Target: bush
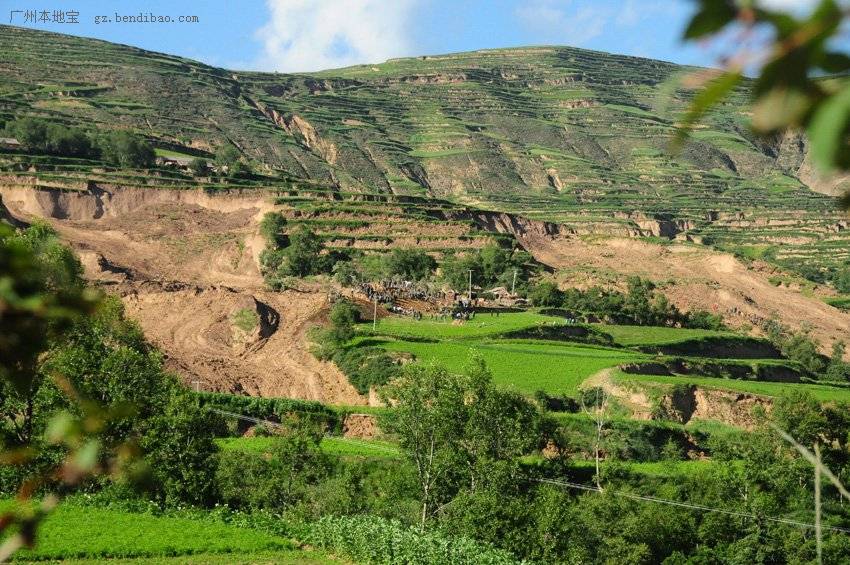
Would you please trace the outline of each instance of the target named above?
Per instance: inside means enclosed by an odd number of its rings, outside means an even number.
[[[394,249],[387,259],[387,266],[390,275],[397,275],[407,280],[411,280],[418,281],[429,277],[436,266],[436,261],[424,251],[416,249]]]
[[[555,283],[551,281],[544,281],[537,284],[530,292],[528,296],[532,303],[538,307],[550,307],[559,305],[562,303],[564,296]]]
[[[367,394],[372,386],[382,386],[399,375],[400,368],[393,358],[389,356],[385,350],[375,347],[356,347],[338,351],[332,358],[334,362],[347,377],[350,383],[362,394]]]
[[[61,124],[48,122],[33,118],[25,118],[8,123],[5,130],[18,140],[27,150],[61,156],[74,157],[87,157],[94,156],[96,152],[94,146],[86,133],[80,129],[67,127]]]
[[[209,165],[206,159],[200,158],[195,158],[190,162],[189,169],[193,176],[198,177],[205,176],[209,171]]]
[[[360,516],[341,517],[325,516],[311,526],[307,541],[317,547],[344,555],[357,562],[370,563],[440,563],[488,565],[519,563],[517,559],[510,553],[464,537],[449,537],[433,532],[422,533],[412,528],[404,526],[399,522],[366,515]]]
[[[284,435],[276,436],[267,454],[239,450],[227,451],[221,454],[216,474],[216,482],[223,502],[233,507],[248,509],[286,509],[298,504],[308,498],[310,488],[329,476],[331,465],[328,456],[322,453],[319,447],[321,432],[316,433],[308,427],[292,423]]]
[[[103,159],[114,166],[122,167],[145,168],[154,166],[156,156],[152,147],[142,139],[126,131],[120,131],[111,133],[101,138],[99,145]]]

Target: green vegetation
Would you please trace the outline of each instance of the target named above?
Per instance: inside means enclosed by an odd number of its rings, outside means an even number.
[[[259,316],[255,310],[246,308],[244,308],[237,311],[233,316],[233,323],[244,332],[249,333],[255,330],[259,324]]]
[[[147,168],[153,166],[155,159],[154,149],[144,141],[130,133],[122,131],[108,133],[99,143],[103,159],[107,162],[118,167],[133,168]]]
[[[385,520],[371,516],[349,517],[329,517],[319,520],[312,529],[309,541],[316,546],[364,563],[438,563],[504,565],[519,563],[511,553],[466,538],[458,537],[447,538],[437,533],[423,533],[398,522]]]
[[[681,328],[674,328],[659,326],[606,325],[602,324],[592,324],[596,327],[612,336],[616,344],[626,347],[658,345],[668,345],[690,340],[708,337],[733,337],[737,334],[727,331]]]
[[[437,343],[396,341],[370,340],[366,342],[391,351],[411,353],[422,362],[439,362],[455,372],[468,363],[470,356],[474,353],[480,354],[491,369],[495,383],[528,394],[541,390],[557,394],[574,394],[585,379],[602,369],[645,358],[639,353],[572,344],[511,342],[441,342]]]
[[[39,528],[38,543],[34,551],[22,551],[17,557],[22,560],[111,559],[115,558],[164,557],[188,556],[200,554],[246,554],[268,551],[281,552],[283,558],[288,553],[296,555],[294,544],[290,540],[258,531],[211,520],[161,516],[103,508],[90,507],[69,501],[47,518]]]

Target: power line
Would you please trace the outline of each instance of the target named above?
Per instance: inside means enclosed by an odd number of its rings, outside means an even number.
[[[551,479],[538,479],[528,478],[529,481],[551,484],[591,492],[604,493],[644,502],[651,502],[701,511],[717,513],[738,517],[750,519],[763,520],[811,529],[816,529],[815,524],[777,517],[760,515],[741,511],[714,507],[691,503],[620,491],[615,491],[607,489],[603,490],[594,486]],[[850,528],[823,525],[822,528],[850,535]]]
[[[652,496],[599,488],[595,486],[552,479],[537,479],[526,477],[529,481],[548,484],[590,492],[608,494],[642,502],[648,502],[706,512],[717,513],[747,519],[762,520],[809,529],[817,529],[816,524],[773,516],[759,515],[743,511],[714,507],[692,503],[660,498]],[[365,441],[337,436],[324,436],[324,437],[398,455],[400,451],[384,446],[376,445]],[[211,411],[259,424],[266,424],[279,428],[285,428],[282,424],[209,407]],[[844,528],[836,526],[821,525],[820,528],[850,535],[850,528]]]

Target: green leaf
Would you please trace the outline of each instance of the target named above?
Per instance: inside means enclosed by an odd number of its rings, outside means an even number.
[[[687,137],[688,133],[694,124],[701,118],[715,105],[733,90],[743,78],[741,72],[726,72],[711,80],[694,98],[678,130],[673,143],[675,147],[680,147]]]
[[[697,39],[717,32],[735,19],[737,14],[734,4],[725,0],[720,1],[714,0],[702,0],[702,4],[701,8],[694,16],[690,22],[684,34],[684,39]]]
[[[799,124],[810,110],[812,102],[811,97],[801,88],[778,85],[758,97],[753,105],[753,114],[752,125],[755,130],[762,133],[769,133],[784,129],[795,124]]]
[[[841,163],[848,150],[847,130],[850,123],[850,87],[846,87],[820,104],[813,116],[808,128],[808,134],[811,145],[811,153],[814,164],[824,171],[832,171]]]
[[[824,55],[819,65],[821,69],[829,73],[841,73],[850,70],[850,56],[842,53],[832,52]]]

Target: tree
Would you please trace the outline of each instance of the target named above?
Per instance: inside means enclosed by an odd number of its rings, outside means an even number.
[[[322,240],[310,229],[302,225],[289,235],[289,246],[284,250],[283,255],[284,260],[280,268],[287,275],[302,277],[322,272],[322,260],[320,256],[324,248]]]
[[[342,344],[351,340],[354,336],[354,324],[358,321],[360,314],[359,309],[353,304],[345,299],[334,304],[330,311],[331,331],[329,335],[336,344]]]
[[[540,307],[547,307],[560,306],[563,302],[564,296],[555,283],[551,281],[542,281],[535,286],[529,293],[529,298],[534,305]]]
[[[825,376],[828,381],[850,381],[850,363],[844,362],[846,347],[843,341],[835,341],[833,344],[830,359],[826,369]]]
[[[242,160],[242,155],[238,149],[232,145],[224,145],[217,150],[215,157],[215,162],[220,168],[225,169],[228,177],[235,178],[250,174],[250,167]]]
[[[516,472],[517,459],[546,441],[543,431],[548,430],[550,423],[541,414],[535,405],[520,395],[500,390],[493,385],[489,371],[480,359],[474,358],[463,375],[456,375],[439,366],[409,365],[399,378],[387,385],[383,391],[385,400],[394,406],[394,410],[385,416],[382,428],[399,435],[400,445],[415,468],[420,499],[420,528],[424,529],[427,521],[461,492],[476,493],[496,466],[510,475]]]
[[[604,389],[599,387],[582,391],[581,400],[582,410],[591,417],[594,423],[595,433],[593,446],[595,465],[595,480],[597,489],[602,490],[601,461],[601,457],[607,424],[609,417],[608,413],[609,405],[609,393]]]
[[[260,232],[269,246],[278,247],[284,247],[287,243],[287,236],[283,233],[288,221],[279,213],[273,212],[269,212],[264,215],[260,225]]]
[[[114,131],[101,138],[99,145],[103,159],[112,165],[121,167],[144,168],[153,166],[156,156],[152,147],[142,139],[126,131]]]
[[[209,171],[209,165],[206,159],[200,158],[195,158],[190,162],[189,169],[193,176],[198,177],[206,176]]]
[[[850,267],[845,266],[834,275],[832,280],[836,290],[844,294],[850,294]]]
[[[390,254],[387,260],[387,266],[390,274],[400,276],[407,280],[418,281],[427,278],[436,267],[436,261],[424,251],[417,249],[394,249]]]
[[[27,117],[9,123],[6,127],[7,131],[16,138],[26,149],[33,150],[45,150],[47,143],[47,123],[39,119]]]

